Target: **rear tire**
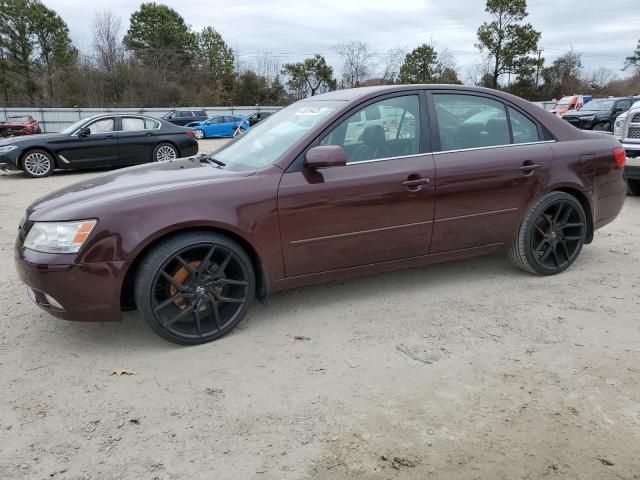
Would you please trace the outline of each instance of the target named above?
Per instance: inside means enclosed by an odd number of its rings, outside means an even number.
[[[196,345],[216,340],[231,331],[246,315],[255,296],[256,279],[251,260],[245,251],[237,244],[225,236],[211,232],[195,231],[178,234],[163,241],[150,251],[142,260],[137,271],[134,289],[136,304],[143,317],[155,333],[171,342],[184,345]]]
[[[43,150],[35,149],[34,150],[30,150],[23,155],[21,162],[21,168],[26,175],[32,178],[41,178],[46,177],[52,174],[55,167],[55,163],[53,157],[47,152]]]
[[[196,129],[194,132],[195,138],[198,139],[204,139],[205,137],[204,131],[200,129]]]
[[[153,158],[152,156],[154,162],[162,162],[167,161],[174,160],[178,158],[178,152],[177,148],[173,145],[165,142],[166,143],[161,143],[156,146],[153,152]]]
[[[530,273],[538,275],[552,275],[562,272],[571,266],[578,256],[585,242],[587,229],[587,221],[583,207],[575,197],[564,192],[555,191],[545,195],[535,204],[527,214],[521,224],[517,235],[509,251],[509,256],[512,262],[519,268]]]
[[[640,180],[631,179],[627,179],[626,182],[628,195],[633,196],[640,196]]]

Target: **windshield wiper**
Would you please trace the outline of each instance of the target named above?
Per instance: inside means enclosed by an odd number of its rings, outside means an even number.
[[[220,166],[218,167],[223,167],[227,164],[215,158],[210,154],[201,153],[196,156],[192,159],[202,162],[206,162],[212,164],[210,163]]]

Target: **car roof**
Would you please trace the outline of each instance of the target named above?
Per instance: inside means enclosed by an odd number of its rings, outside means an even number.
[[[355,102],[380,95],[405,91],[410,90],[424,90],[435,91],[442,90],[450,91],[473,92],[483,94],[488,94],[506,99],[516,99],[523,100],[510,94],[500,91],[483,87],[447,84],[407,84],[405,85],[388,85],[364,87],[334,91],[314,96],[301,100],[301,102],[310,101],[333,101],[331,100],[342,101]]]

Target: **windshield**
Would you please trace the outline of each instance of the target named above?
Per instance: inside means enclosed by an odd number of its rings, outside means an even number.
[[[225,168],[236,171],[252,170],[264,167],[272,164],[316,125],[341,107],[345,103],[340,101],[305,101],[293,104],[268,117],[254,126],[244,134],[231,141],[212,153],[212,157],[225,163]]]
[[[610,110],[615,102],[615,100],[593,100],[586,104],[582,107],[581,111],[603,111]]]
[[[85,118],[80,120],[65,128],[58,133],[63,134],[71,134],[73,133],[80,128],[83,124],[87,122],[88,118]]]

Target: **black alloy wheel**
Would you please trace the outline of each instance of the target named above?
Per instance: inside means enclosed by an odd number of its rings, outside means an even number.
[[[538,201],[524,219],[510,252],[511,259],[517,266],[532,273],[543,275],[552,275],[566,270],[577,258],[584,244],[587,233],[587,219],[581,203],[573,196],[563,192],[551,192]]]
[[[136,303],[153,330],[165,339],[181,344],[199,344],[215,340],[232,330],[246,314],[255,295],[255,275],[249,257],[236,243],[223,236],[206,232],[189,232],[173,237],[160,245],[141,263],[136,288]]]

